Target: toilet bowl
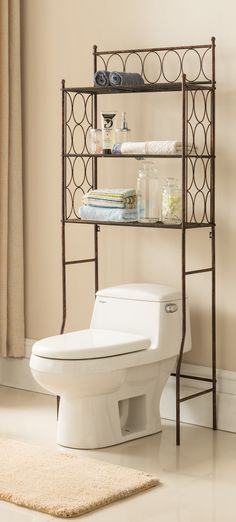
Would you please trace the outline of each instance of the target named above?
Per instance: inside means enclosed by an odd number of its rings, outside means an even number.
[[[60,396],[57,433],[57,443],[70,448],[91,449],[109,446],[162,431],[159,408],[161,395],[166,382],[175,364],[180,347],[182,334],[182,305],[181,294],[170,287],[156,284],[134,284],[118,286],[97,291],[90,329],[68,333],[40,340],[33,345],[30,366],[33,376],[40,385],[50,392]],[[188,307],[184,351],[191,350],[190,321]]]

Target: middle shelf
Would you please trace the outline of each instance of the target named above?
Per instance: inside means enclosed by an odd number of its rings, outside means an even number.
[[[180,154],[147,154],[143,155],[139,154],[95,154],[81,153],[79,154],[67,153],[62,155],[64,156],[62,157],[69,158],[83,157],[94,158],[131,158],[136,159],[151,158],[155,158],[159,159],[163,158],[168,159],[175,159],[173,158],[183,159],[183,156]],[[213,157],[212,155],[208,154],[186,154],[185,153],[184,158],[196,158],[209,159]]]

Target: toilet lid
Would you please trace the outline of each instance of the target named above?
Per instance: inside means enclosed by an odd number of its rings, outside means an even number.
[[[138,351],[147,349],[151,343],[150,339],[139,335],[111,330],[93,329],[87,329],[50,337],[36,342],[33,346],[32,353],[35,355],[46,358],[67,360],[92,359],[104,357],[109,357]]]

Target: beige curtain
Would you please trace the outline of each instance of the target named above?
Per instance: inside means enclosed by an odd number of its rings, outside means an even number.
[[[21,83],[20,60],[20,0],[0,0],[0,357],[24,357],[24,328],[23,273],[23,240],[22,207],[22,157],[21,134]]]

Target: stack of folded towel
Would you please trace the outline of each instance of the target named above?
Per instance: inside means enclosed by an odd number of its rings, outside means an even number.
[[[158,141],[136,142],[125,142],[121,144],[115,144],[112,149],[112,154],[136,154],[140,155],[153,154],[182,154],[182,142],[171,140],[169,141]],[[186,144],[186,151],[188,154],[191,150],[192,146],[191,144]]]
[[[100,70],[95,73],[94,78],[94,85],[97,87],[105,87],[110,86],[114,87],[121,86],[136,86],[143,85],[144,81],[141,75],[138,73],[119,72],[115,71],[111,72],[104,70]]]
[[[122,222],[137,221],[136,194],[135,189],[104,189],[99,189],[93,190],[85,194],[82,199],[83,205],[80,207],[79,212],[80,218],[86,220],[107,221]]]

